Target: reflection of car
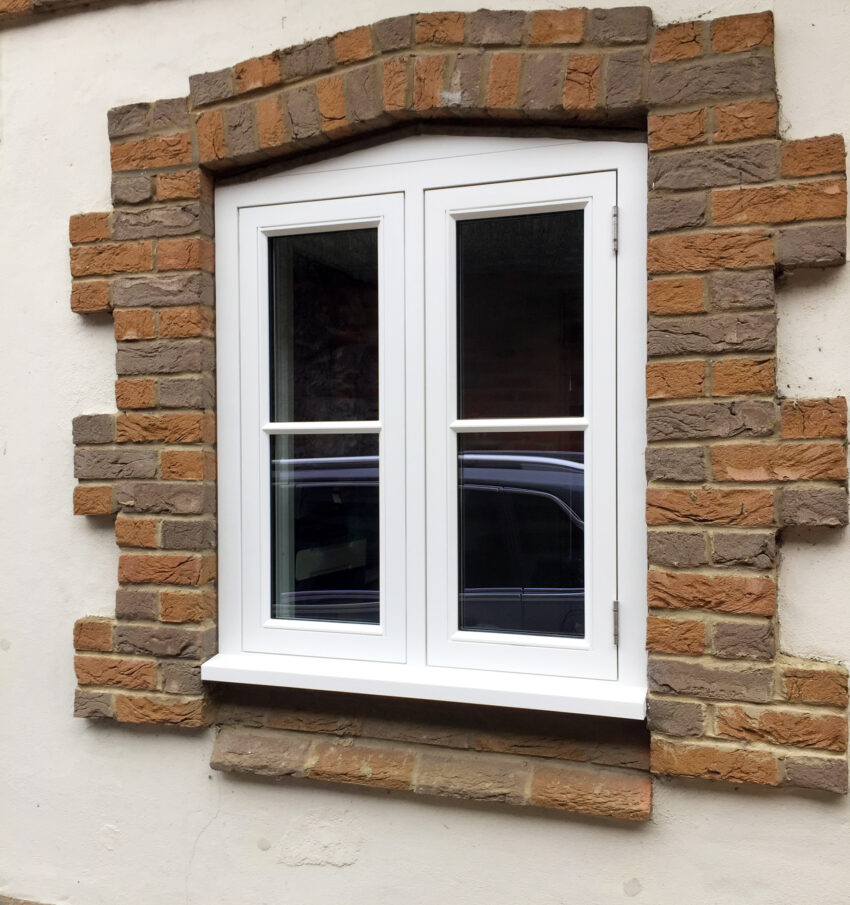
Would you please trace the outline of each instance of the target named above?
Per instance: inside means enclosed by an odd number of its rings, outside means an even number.
[[[459,456],[460,554],[460,627],[465,630],[577,636],[584,634],[584,465],[577,453],[489,452],[464,452]],[[275,460],[274,487],[278,522],[292,544],[288,566],[286,551],[278,551],[280,566],[288,573],[279,575],[276,617],[371,623],[378,623],[379,540],[378,535],[378,463],[375,455],[317,459]]]

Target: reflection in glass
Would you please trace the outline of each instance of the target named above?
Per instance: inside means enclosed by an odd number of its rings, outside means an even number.
[[[463,630],[570,637],[584,637],[584,471],[583,434],[576,432],[466,433],[458,436],[459,524],[459,628]]]
[[[270,311],[271,421],[296,421],[374,420],[378,418],[378,263],[377,228],[274,237],[269,240],[270,266]]]
[[[379,622],[379,530],[378,435],[288,435],[271,437],[272,466],[272,618],[375,624]]]
[[[569,211],[461,221],[457,224],[458,382],[458,418],[576,417],[583,414],[583,211]]]

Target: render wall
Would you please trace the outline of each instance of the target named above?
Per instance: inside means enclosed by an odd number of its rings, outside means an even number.
[[[71,516],[71,421],[75,414],[113,410],[114,348],[111,319],[95,327],[70,313],[66,222],[74,212],[109,209],[109,166],[105,111],[120,104],[187,93],[187,74],[212,70],[286,45],[423,7],[386,0],[292,1],[161,0],[52,19],[0,33],[0,529],[0,714],[0,894],[50,903],[113,905],[177,902],[229,905],[234,902],[363,903],[604,903],[623,901],[714,903],[839,902],[847,896],[850,801],[817,795],[719,787],[658,780],[652,822],[639,827],[299,783],[272,785],[214,773],[208,767],[212,736],[95,725],[70,717],[74,682],[69,638],[77,616],[112,612],[117,556],[112,530]],[[773,8],[776,20],[776,61],[786,138],[850,131],[850,101],[841,96],[847,77],[850,10],[844,0],[723,1],[706,10],[697,0],[658,0],[652,6],[659,23]],[[788,397],[850,396],[849,317],[850,273],[847,268],[789,278],[779,293],[779,386]],[[843,591],[850,585],[850,540],[844,530],[816,537],[786,535],[781,580],[782,648],[800,656],[850,659],[850,620]]]

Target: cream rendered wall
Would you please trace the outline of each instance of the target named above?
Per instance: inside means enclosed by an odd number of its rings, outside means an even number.
[[[422,7],[402,0],[158,0],[72,15],[0,32],[0,586],[0,894],[71,905],[148,905],[152,903],[354,905],[614,903],[621,902],[772,905],[795,901],[824,905],[847,901],[850,799],[659,781],[652,824],[633,828],[595,820],[524,813],[292,782],[275,785],[220,776],[207,768],[213,736],[95,725],[71,718],[73,686],[71,631],[75,617],[112,610],[117,557],[111,531],[72,516],[71,416],[113,409],[114,343],[109,320],[94,326],[68,310],[67,217],[110,205],[106,109],[118,104],[186,94],[188,74],[218,68],[271,49]],[[772,8],[776,15],[778,68],[785,134],[797,139],[835,131],[850,135],[850,99],[847,95],[850,3],[839,0],[716,0],[655,0],[659,23]],[[850,268],[789,279],[780,296],[780,382],[788,395],[850,394]],[[785,546],[781,580],[782,648],[808,656],[849,658],[850,652],[850,536],[835,531],[813,541],[803,533]],[[479,4],[462,0],[450,7],[474,9]]]

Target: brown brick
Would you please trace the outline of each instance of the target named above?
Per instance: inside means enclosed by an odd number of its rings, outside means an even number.
[[[706,113],[704,109],[667,115],[650,114],[648,118],[648,143],[650,150],[661,150],[703,143],[705,141]]]
[[[620,50],[608,55],[606,65],[607,77],[607,87],[605,97],[605,106],[613,110],[630,108],[641,112],[645,106],[642,87],[643,81],[644,59],[642,50]]]
[[[234,96],[235,90],[233,72],[229,67],[216,71],[193,75],[189,77],[191,103],[195,107],[228,99]]]
[[[116,511],[111,486],[107,485],[91,485],[87,484],[75,487],[73,497],[73,510],[75,515],[107,515]]]
[[[202,195],[202,178],[199,170],[193,169],[178,172],[157,174],[156,179],[156,196],[159,201],[200,199]]]
[[[71,310],[77,313],[98,313],[110,311],[110,283],[101,280],[80,282],[75,280],[72,286],[71,301]]]
[[[648,574],[649,606],[657,608],[688,609],[693,608],[729,613],[764,616],[772,616],[776,607],[776,584],[772,579],[765,577],[743,577],[720,574],[708,575],[697,573],[675,573],[652,570]]]
[[[163,99],[154,102],[152,110],[151,123],[153,130],[165,130],[184,129],[189,126],[189,120],[188,97]]]
[[[75,692],[73,713],[75,717],[91,719],[112,719],[114,715],[114,703],[113,694],[106,692],[94,692],[78,688]]]
[[[778,508],[781,526],[817,527],[838,527],[848,525],[848,502],[847,491],[842,487],[826,488],[805,488],[785,488],[781,491]]]
[[[10,19],[17,16],[21,16],[32,11],[33,0],[0,0],[0,18],[5,19]]]
[[[700,190],[710,187],[736,186],[769,181],[778,178],[778,148],[774,141],[749,144],[716,146],[704,149],[674,151],[668,154],[651,156],[649,164],[649,185],[656,190]]]
[[[212,408],[215,403],[215,391],[214,382],[211,376],[202,377],[168,378],[160,380],[159,394],[160,398],[160,405],[166,408]]]
[[[715,656],[723,658],[761,660],[772,660],[776,653],[776,646],[773,622],[767,619],[756,622],[718,622],[714,624],[712,649]]]
[[[206,239],[196,238],[180,239],[161,239],[158,244],[157,253],[157,267],[159,271],[170,270],[179,270],[200,269],[211,272],[214,270],[214,244]]]
[[[645,460],[647,480],[652,481],[678,481],[696,483],[701,483],[707,479],[707,472],[704,447],[693,447],[677,446],[675,447],[654,447],[646,450]]]
[[[149,175],[142,173],[121,173],[112,175],[111,186],[111,195],[114,205],[125,204],[135,204],[150,200],[153,193],[152,181]]]
[[[346,115],[346,108],[343,87],[343,79],[341,75],[332,75],[321,79],[317,82],[316,87],[318,102],[322,123],[322,131],[331,132],[341,128],[345,129],[349,125]]]
[[[280,52],[276,51],[261,57],[249,59],[240,63],[233,67],[236,92],[241,94],[250,91],[275,85],[281,81],[280,62]]]
[[[598,105],[601,76],[601,57],[593,54],[571,53],[568,58],[564,81],[564,88],[562,98],[564,108],[568,110],[588,110],[593,109]]]
[[[88,213],[86,214],[78,214],[71,216],[69,224],[69,239],[72,244],[88,243],[110,238],[109,213]]]
[[[315,85],[308,84],[288,89],[284,95],[284,107],[287,118],[287,130],[293,139],[305,140],[315,138],[321,134],[321,114],[319,108]]]
[[[161,454],[161,474],[163,479],[170,480],[207,480],[215,477],[214,454],[206,450],[164,450]]]
[[[284,79],[288,81],[300,80],[332,68],[333,60],[329,41],[325,37],[297,46],[288,48],[284,50],[281,62],[281,66]]]
[[[683,235],[664,235],[650,238],[648,249],[648,270],[654,274],[702,271],[720,269],[741,269],[770,266],[774,263],[773,245],[769,236],[757,231],[752,232],[698,233]]]
[[[688,490],[650,488],[647,492],[647,524],[658,525],[681,523],[688,524],[705,524],[751,526],[771,526],[774,522],[773,490],[730,490],[714,488],[703,488]]]
[[[147,309],[134,309],[132,310],[114,310],[113,315],[113,322],[115,338],[119,341],[150,339],[156,337],[156,323],[154,311]]]
[[[650,67],[649,80],[649,101],[654,106],[686,106],[717,102],[728,104],[736,98],[744,99],[756,95],[771,94],[775,93],[775,75],[772,55],[752,57],[710,57],[696,60],[689,64],[659,65]]]
[[[767,664],[732,663],[728,661],[712,661],[663,657],[652,653],[649,658],[649,687],[651,692],[668,695],[680,695],[710,700],[739,701],[754,703],[770,703],[773,699],[774,670]]]
[[[146,378],[144,379],[120,379],[115,381],[115,390],[116,404],[119,409],[142,409],[153,408],[156,404],[156,385],[154,379]]]
[[[408,106],[409,58],[405,57],[396,57],[384,61],[382,69],[382,100],[384,109],[389,112],[406,111]]]
[[[110,619],[94,617],[84,617],[76,621],[74,627],[74,649],[80,651],[109,652],[113,650],[113,633],[114,621]]]
[[[373,35],[376,49],[381,52],[397,51],[409,48],[412,43],[414,17],[410,15],[403,15],[380,20],[373,25]]]
[[[648,283],[648,307],[649,313],[659,315],[695,313],[703,311],[703,293],[702,280],[698,278],[682,278],[677,279],[653,280]]]
[[[119,588],[116,593],[116,617],[120,620],[139,620],[152,621],[158,619],[158,595],[156,591],[144,590],[136,588]]]
[[[156,680],[155,663],[150,660],[133,659],[120,657],[83,656],[75,656],[74,662],[77,679],[80,685],[114,686],[138,690],[150,690],[155,688]]]
[[[815,714],[775,708],[766,709],[746,708],[738,706],[719,706],[716,711],[716,732],[717,736],[799,747],[809,747],[842,752],[847,750],[847,720],[845,716]]]
[[[647,649],[656,653],[691,655],[698,656],[704,653],[706,644],[706,623],[695,620],[661,618],[656,616],[649,616],[647,622],[647,636],[646,645]]]
[[[652,732],[679,737],[700,737],[704,735],[706,712],[706,707],[702,704],[694,702],[678,701],[673,699],[661,698],[650,695],[647,701],[647,720],[648,726]]]
[[[96,245],[75,246],[70,249],[72,276],[83,276],[110,275],[124,273],[137,273],[151,270],[153,266],[153,245],[151,241],[137,242],[109,243]]]
[[[276,148],[284,144],[286,140],[286,133],[284,125],[284,117],[280,94],[258,100],[256,104],[255,116],[259,146],[261,149]]]
[[[562,80],[564,65],[563,55],[559,52],[545,52],[526,55],[524,66],[525,73],[521,95],[521,105],[523,110],[533,115],[540,111],[560,111],[562,107]]]
[[[646,821],[650,818],[652,789],[649,777],[636,772],[618,771],[594,767],[582,767],[564,764],[535,765],[529,795],[529,805],[599,816],[636,821]]]
[[[149,519],[131,518],[119,513],[115,523],[116,543],[122,547],[132,547],[153,549],[157,547],[157,531],[158,523],[156,519]]]
[[[414,757],[412,753],[398,748],[381,748],[358,743],[318,742],[314,748],[308,775],[313,779],[400,790],[409,788],[413,773]]]
[[[843,265],[846,259],[846,229],[844,222],[832,224],[791,226],[778,231],[776,259],[778,264],[787,269],[799,267],[827,267]]]
[[[525,19],[525,13],[520,10],[498,10],[480,9],[468,15],[467,41],[472,44],[489,45],[519,45],[522,41]]]
[[[712,375],[711,394],[715,396],[731,396],[749,394],[773,394],[775,390],[775,364],[773,359],[725,359],[714,363],[712,367]]]
[[[123,482],[115,487],[115,498],[122,511],[152,514],[159,513],[190,515],[214,512],[215,498],[214,485],[202,483],[147,482]]]
[[[650,30],[652,26],[652,11],[646,6],[624,7],[608,9],[591,9],[588,14],[586,40],[592,44],[620,44],[645,43],[649,40]]]
[[[209,163],[226,158],[226,147],[223,115],[221,110],[211,110],[199,115],[196,125],[199,157],[200,162]]]
[[[845,172],[845,148],[843,135],[832,135],[823,137],[787,142],[782,146],[781,169],[783,177],[801,177]]]
[[[724,352],[744,352],[771,351],[775,348],[776,321],[775,312],[740,313],[670,319],[650,321],[647,340],[648,354],[652,357],[697,354],[714,354]]]
[[[712,24],[711,30],[712,48],[719,53],[731,53],[744,51],[757,47],[773,46],[774,35],[773,24],[773,16],[771,12],[759,13],[726,17],[715,20]]]
[[[171,584],[188,586],[205,584],[215,578],[215,557],[211,555],[188,554],[176,555],[122,554],[119,558],[119,583],[141,583]]]
[[[666,232],[679,229],[701,227],[705,225],[707,193],[693,193],[686,195],[681,194],[671,197],[653,197],[649,198],[647,223],[649,232]]]
[[[759,569],[770,569],[775,565],[777,553],[775,531],[737,532],[713,531],[712,536],[712,562],[717,565],[728,567],[744,566]]]
[[[522,65],[522,54],[509,52],[494,54],[491,61],[488,79],[486,104],[488,108],[507,109],[514,109],[516,105],[519,91]]]
[[[214,333],[214,310],[205,306],[189,306],[165,309],[159,313],[159,335],[164,338],[212,337]]]
[[[345,73],[344,78],[344,92],[346,97],[349,122],[356,126],[360,124],[371,124],[383,115],[383,107],[381,95],[383,72],[383,68],[380,61],[366,66],[357,67]]]
[[[113,171],[139,170],[175,166],[192,162],[192,152],[191,137],[187,132],[182,134],[164,135],[142,140],[125,142],[111,145],[111,163]]]
[[[119,443],[153,442],[186,443],[211,442],[214,437],[210,432],[207,416],[200,412],[157,414],[119,414],[117,421],[117,437]]]
[[[466,18],[465,13],[455,12],[440,12],[436,13],[419,14],[416,19],[415,34],[415,43],[459,44],[463,43]]]
[[[212,348],[208,339],[189,339],[185,340],[162,340],[119,345],[116,361],[116,369],[119,375],[126,376],[141,374],[171,374],[185,372],[212,370],[214,361]],[[162,405],[168,405],[163,400]]]
[[[115,440],[115,416],[105,414],[77,415],[72,422],[72,438],[75,445],[85,445],[111,443]]]
[[[693,777],[737,783],[742,782],[776,786],[779,782],[778,762],[775,756],[770,752],[705,744],[699,745],[671,742],[654,738],[651,745],[651,769],[652,773]]]
[[[313,740],[296,733],[280,732],[260,732],[228,727],[223,727],[217,736],[210,763],[212,768],[221,771],[273,777],[294,776],[302,777],[306,775],[308,757]]]
[[[650,63],[663,63],[689,59],[702,55],[703,22],[686,22],[672,25],[657,30],[652,45],[650,57]]]
[[[531,17],[529,44],[534,45],[553,45],[578,44],[582,42],[587,12],[584,8],[573,8],[561,10],[545,10],[534,12]]]
[[[211,227],[207,209],[202,207],[198,202],[190,201],[178,204],[162,205],[146,208],[118,211],[113,216],[113,235],[115,239],[124,240],[184,235]]]
[[[426,110],[440,106],[442,96],[443,76],[446,57],[440,56],[433,57],[417,57],[414,61],[413,88],[413,105],[415,110]]]
[[[107,447],[78,447],[74,454],[74,476],[79,479],[113,480],[132,478],[153,478],[156,474],[156,454],[154,450]]]
[[[822,790],[840,794],[846,794],[848,790],[847,759],[843,757],[786,757],[784,762],[785,770],[785,780],[783,784],[798,787]]]
[[[191,623],[202,622],[215,618],[217,606],[215,593],[205,590],[197,592],[162,591],[160,595],[160,617],[163,622],[170,623]]]
[[[161,657],[175,657],[192,660],[202,659],[209,656],[215,649],[215,629],[211,627],[204,628],[190,627],[177,627],[173,625],[144,625],[119,623],[116,628],[116,650],[123,653],[150,655]]]
[[[469,800],[496,801],[518,804],[525,804],[525,790],[528,774],[527,762],[516,757],[497,755],[484,755],[472,752],[457,752],[426,751],[419,755],[419,766],[416,777],[415,792]]]
[[[175,660],[161,662],[159,669],[162,689],[165,693],[179,695],[198,695],[203,694],[204,688],[201,676],[200,664],[196,664]]]
[[[648,556],[649,562],[658,565],[676,568],[693,568],[708,564],[705,536],[701,533],[678,530],[671,531],[651,531],[648,535]]]
[[[712,214],[716,225],[734,225],[764,223],[781,223],[842,217],[846,214],[846,182],[842,179],[790,185],[724,190],[715,190],[712,194]]]
[[[758,444],[744,444],[722,445],[712,447],[712,466],[715,480],[756,482],[764,481],[831,480],[844,480],[847,476],[846,455],[843,445],[839,443],[762,443]]]
[[[214,520],[210,518],[190,519],[182,517],[173,519],[163,519],[161,533],[161,548],[171,550],[188,550],[207,551],[214,549],[216,541],[216,528]]]
[[[703,388],[705,372],[705,362],[701,360],[678,362],[649,362],[646,371],[647,394],[648,398],[673,398],[701,396],[703,392]]]
[[[113,286],[113,304],[115,308],[165,307],[182,306],[197,304],[212,306],[214,301],[213,280],[209,274],[202,273],[160,275],[145,277],[129,277],[116,280]]]
[[[650,442],[663,440],[725,438],[753,436],[767,436],[774,432],[776,417],[776,408],[772,402],[753,400],[735,402],[694,402],[652,406],[647,414],[647,437]]]
[[[784,400],[781,405],[781,436],[786,439],[831,438],[847,438],[847,402],[843,396],[823,399],[800,399]]]
[[[775,300],[775,282],[773,270],[745,272],[720,272],[709,274],[707,282],[708,286],[708,297],[714,307],[721,309],[762,308],[773,307]]]
[[[371,30],[369,26],[362,26],[337,34],[333,40],[333,47],[335,56],[338,63],[345,64],[364,60],[370,58],[373,54]]]
[[[111,139],[141,134],[147,131],[150,126],[150,116],[152,105],[147,103],[133,103],[110,109],[107,114],[108,134]]]
[[[776,136],[777,128],[778,104],[774,101],[748,101],[737,104],[718,106],[715,110],[716,128],[713,139],[718,142],[738,141],[750,139]]]
[[[823,663],[815,668],[809,668],[793,665],[782,666],[783,693],[786,700],[794,702],[835,706],[844,709],[848,703],[848,679],[846,669]]]
[[[141,724],[175,725],[187,728],[200,728],[209,724],[209,718],[202,698],[184,699],[180,697],[163,695],[153,696],[118,694],[115,700],[116,719],[121,722]]]

